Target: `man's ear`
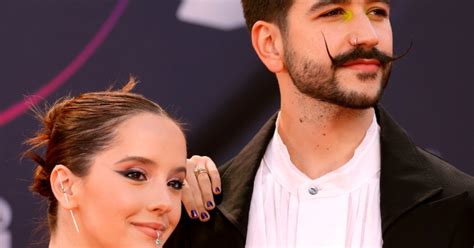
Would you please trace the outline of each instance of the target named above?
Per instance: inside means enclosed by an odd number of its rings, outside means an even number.
[[[77,189],[77,187],[79,178],[74,175],[66,166],[59,164],[55,166],[55,167],[51,173],[50,180],[50,184],[54,195],[58,202],[58,205],[68,210],[72,209],[77,207],[77,197],[75,193],[75,185]]]
[[[283,45],[282,36],[280,30],[277,25],[267,22],[259,20],[255,23],[252,28],[251,32],[252,44],[257,54],[260,59],[266,66],[271,72],[275,73],[279,72],[284,69],[284,60]]]

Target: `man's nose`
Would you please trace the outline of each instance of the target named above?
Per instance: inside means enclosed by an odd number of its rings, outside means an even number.
[[[354,15],[351,27],[352,31],[349,37],[349,43],[354,46],[360,46],[368,48],[372,48],[379,44],[379,37],[374,26],[374,25],[367,15],[365,13],[360,15]]]

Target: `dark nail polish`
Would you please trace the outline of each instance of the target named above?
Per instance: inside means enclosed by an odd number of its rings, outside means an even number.
[[[208,219],[209,217],[209,216],[206,212],[202,212],[201,214],[201,218],[204,219]]]
[[[216,187],[215,189],[215,193],[220,193],[221,191],[219,187]]]
[[[207,207],[210,208],[212,208],[214,206],[213,202],[209,201],[207,203]]]
[[[196,210],[192,210],[191,213],[191,218],[194,219],[198,218],[198,214]]]

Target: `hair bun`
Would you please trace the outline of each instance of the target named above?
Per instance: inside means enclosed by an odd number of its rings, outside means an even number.
[[[59,100],[47,111],[47,113],[39,117],[42,122],[44,126],[43,133],[45,135],[45,139],[46,137],[50,138],[53,132],[56,125],[56,123],[64,111],[65,106],[72,100],[69,98],[64,98]]]
[[[53,199],[54,195],[51,188],[49,180],[49,173],[48,173],[44,170],[42,166],[37,166],[34,172],[33,181],[30,187],[30,190],[35,193],[37,193],[49,199]]]

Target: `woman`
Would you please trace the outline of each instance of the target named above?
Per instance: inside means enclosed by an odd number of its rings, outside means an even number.
[[[181,211],[181,191],[186,175],[186,144],[184,135],[178,123],[171,118],[161,107],[140,95],[129,92],[136,86],[133,79],[120,90],[88,93],[76,97],[63,99],[55,103],[44,115],[40,115],[43,127],[36,135],[27,141],[29,148],[26,153],[37,163],[31,190],[47,198],[48,202],[48,221],[50,232],[49,247],[155,247],[163,244],[177,225]]]

